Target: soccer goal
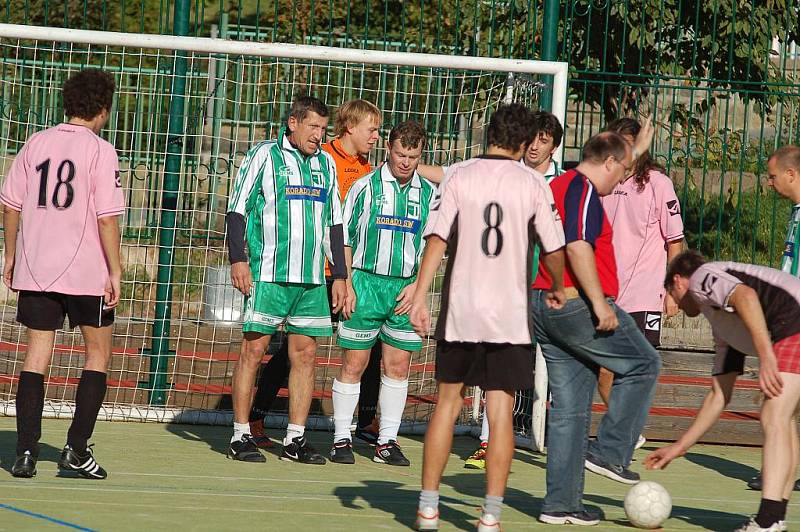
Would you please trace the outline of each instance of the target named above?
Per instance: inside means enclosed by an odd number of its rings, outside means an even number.
[[[239,350],[241,299],[229,285],[224,237],[224,218],[229,188],[246,150],[259,140],[275,137],[296,94],[313,94],[334,109],[347,99],[363,98],[375,103],[384,112],[383,139],[393,124],[410,118],[421,122],[431,135],[425,161],[444,165],[477,155],[483,148],[485,123],[498,104],[512,99],[538,109],[543,89],[552,95],[550,110],[564,123],[568,69],[564,63],[346,49],[239,41],[235,40],[103,32],[0,24],[0,171],[4,174],[28,136],[64,120],[59,88],[72,73],[87,67],[102,67],[116,75],[117,93],[109,124],[101,134],[117,148],[128,209],[123,222],[123,300],[117,312],[108,390],[101,418],[171,422],[230,423],[230,375]],[[52,364],[47,380],[45,416],[70,417],[83,355],[80,336],[67,330],[58,333]],[[26,337],[15,321],[15,293],[3,290],[0,311],[0,410],[9,416],[15,414],[16,379],[25,357]],[[434,343],[428,340],[423,350],[412,358],[410,393],[402,430],[422,432],[435,402]],[[341,353],[328,338],[319,347],[311,426],[329,427],[331,413],[330,388],[341,362]],[[532,420],[521,415],[518,431],[542,447],[546,380],[539,370]],[[461,432],[475,431],[480,424],[479,395],[467,399],[458,427]],[[286,400],[280,396],[267,422],[285,424]],[[383,160],[383,142],[372,155],[374,165]],[[432,308],[437,310],[440,297],[435,289],[431,295]]]

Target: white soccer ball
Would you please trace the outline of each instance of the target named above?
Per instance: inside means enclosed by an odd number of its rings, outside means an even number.
[[[669,517],[672,507],[671,497],[664,487],[653,481],[642,481],[633,486],[628,492],[624,501],[624,507],[627,517],[633,525],[639,528],[652,529],[660,527],[665,520]]]

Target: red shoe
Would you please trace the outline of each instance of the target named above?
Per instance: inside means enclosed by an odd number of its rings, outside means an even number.
[[[274,447],[274,443],[268,438],[264,431],[264,427],[263,420],[258,420],[249,423],[252,437],[258,448],[268,449]]]

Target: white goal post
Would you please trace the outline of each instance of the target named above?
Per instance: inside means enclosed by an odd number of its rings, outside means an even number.
[[[378,80],[377,88],[352,87],[358,97],[377,98],[378,91],[387,91],[394,116],[447,121],[447,140],[430,150],[437,162],[450,162],[457,151],[464,157],[481,148],[482,136],[472,131],[482,128],[493,104],[520,97],[490,78],[552,76],[550,112],[566,125],[568,64],[559,62],[353,49],[204,38],[0,24],[0,69],[0,110],[8,111],[10,125],[0,125],[0,173],[6,169],[26,136],[60,121],[56,94],[65,75],[85,66],[105,66],[128,84],[124,86],[125,111],[116,109],[103,135],[138,156],[121,156],[124,183],[137,218],[126,218],[126,228],[136,227],[134,244],[126,258],[136,267],[125,283],[130,289],[117,314],[121,324],[115,327],[115,351],[120,357],[119,369],[112,363],[115,397],[104,405],[101,418],[226,423],[231,418],[222,402],[211,406],[200,394],[223,394],[235,348],[236,317],[215,321],[203,313],[201,301],[188,301],[192,294],[209,288],[208,270],[224,268],[224,229],[221,233],[219,205],[224,204],[225,184],[249,144],[274,133],[274,121],[266,127],[260,109],[284,108],[294,89],[314,86],[323,77],[327,94],[336,94],[328,104],[335,107],[346,96],[334,75],[340,74],[347,84],[366,78]],[[144,357],[152,338],[142,324],[151,324],[155,295],[141,287],[153,281],[142,274],[152,261],[147,254],[158,246],[145,238],[147,226],[134,224],[147,219],[147,207],[159,199],[159,182],[142,180],[136,171],[159,176],[163,167],[140,169],[143,164],[163,165],[167,132],[156,128],[160,102],[170,99],[175,75],[171,70],[174,56],[161,51],[186,51],[195,87],[218,84],[206,92],[199,126],[184,116],[186,136],[182,157],[195,160],[194,170],[182,170],[187,179],[199,176],[218,187],[199,191],[186,186],[179,192],[190,199],[181,203],[181,213],[190,223],[206,223],[186,240],[183,251],[189,270],[195,260],[199,278],[178,279],[171,306],[175,331],[170,338],[176,352],[174,364],[169,367],[170,394],[180,396],[160,408],[142,401],[142,382],[147,382],[147,372],[135,357]],[[11,387],[24,355],[24,337],[13,319],[13,295],[0,301],[0,351],[0,412],[14,415]],[[70,332],[57,338],[64,361],[50,368],[46,415],[72,415],[71,369],[80,353],[80,339]],[[532,447],[543,450],[547,389],[546,367],[537,347],[536,395],[533,406]],[[430,341],[420,362],[419,405],[429,405],[432,351]],[[430,81],[442,72],[469,72],[477,81],[456,85],[453,75],[437,85]],[[449,108],[434,108],[426,96],[437,90],[457,102]],[[324,372],[318,379],[320,404],[327,398],[331,375]],[[407,430],[419,431],[427,413],[403,419]],[[338,354],[334,345],[320,344],[331,367],[335,367]],[[479,414],[479,395],[465,411],[465,419]],[[318,413],[308,426],[326,427],[330,420]],[[491,102],[477,87],[491,84]],[[458,91],[472,101],[461,110]],[[563,141],[554,158],[563,163]],[[207,121],[218,118],[222,126],[209,126]],[[412,99],[418,108],[402,108]],[[275,60],[264,67],[257,60]],[[218,158],[209,165],[209,151]],[[471,145],[465,149],[464,132]],[[243,116],[252,110],[252,120]]]

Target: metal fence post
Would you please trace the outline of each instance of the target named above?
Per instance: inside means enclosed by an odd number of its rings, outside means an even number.
[[[168,362],[171,354],[169,348],[173,267],[176,233],[176,214],[184,140],[184,114],[187,62],[185,51],[175,51],[169,113],[169,119],[160,220],[158,228],[158,261],[155,318],[152,330],[152,347],[150,355],[149,400],[150,405],[165,405],[167,400],[167,380]],[[173,35],[186,36],[189,32],[190,0],[176,0],[174,10]]]
[[[546,60],[553,61],[557,60],[558,30],[560,5],[558,0],[544,0],[544,10],[543,21],[542,42],[541,59]],[[553,76],[545,76],[544,82],[548,85],[542,90],[541,99],[541,107],[548,109],[552,108],[552,90]]]

